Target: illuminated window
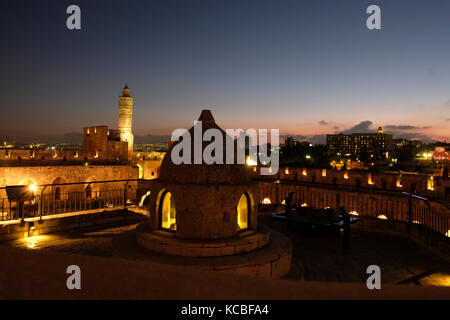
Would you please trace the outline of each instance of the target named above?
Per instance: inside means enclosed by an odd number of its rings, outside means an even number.
[[[322,177],[326,177],[326,169],[322,169]]]
[[[160,228],[165,229],[176,231],[176,209],[175,205],[174,200],[170,192],[164,191],[160,201],[159,211],[160,219]]]
[[[302,173],[303,176],[307,176],[307,171],[308,170],[304,169],[303,168]]]
[[[271,204],[271,202],[270,198],[267,197],[263,199],[262,204]]]
[[[139,179],[143,179],[144,175],[144,171],[141,165],[138,164],[137,166],[139,171],[138,176]]]
[[[428,178],[427,185],[427,189],[433,191],[434,189],[434,180],[433,176],[431,176]]]
[[[243,193],[238,203],[237,208],[237,216],[238,230],[243,230],[248,229],[249,225],[249,214],[251,210],[250,211],[251,208],[250,199],[247,193]]]

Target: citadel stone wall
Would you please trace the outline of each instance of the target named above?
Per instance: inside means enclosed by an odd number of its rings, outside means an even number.
[[[0,167],[0,187],[18,185],[40,185],[62,183],[93,182],[98,181],[138,179],[138,167],[119,165],[97,166],[82,166],[55,166],[21,167]],[[86,185],[63,186],[61,188],[61,193],[72,192],[83,192]],[[104,188],[122,188],[124,183],[120,183],[120,186],[111,184],[104,186],[96,184],[92,185],[93,191]],[[52,188],[48,188],[45,192],[52,192]],[[3,189],[1,197],[6,197]]]
[[[289,168],[285,167],[280,169],[276,175],[268,176],[261,176],[258,167],[255,172],[252,169],[251,174],[253,178],[274,180],[275,179],[291,181],[308,182],[334,186],[338,185],[361,188],[369,193],[371,189],[398,192],[412,192],[418,195],[432,199],[443,201],[450,201],[450,179],[445,177],[434,176],[422,174],[410,173],[377,173],[373,172],[356,170],[340,171],[332,169],[294,168]]]

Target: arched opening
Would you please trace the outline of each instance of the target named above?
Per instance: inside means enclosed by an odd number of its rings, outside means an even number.
[[[251,210],[251,204],[249,195],[247,193],[243,193],[238,203],[237,208],[237,218],[238,230],[240,231],[245,230],[249,228],[249,217]]]
[[[61,189],[59,186],[55,188],[55,200],[61,200]]]
[[[176,230],[176,209],[174,200],[172,195],[169,191],[165,190],[162,195],[160,201],[159,210],[159,228],[174,231]]]
[[[61,200],[65,200],[67,196],[66,191],[67,186],[60,185],[68,182],[62,177],[59,177],[52,181],[52,185],[53,184],[51,191],[53,194],[55,200],[57,201]]]
[[[144,177],[144,171],[143,167],[139,164],[137,164],[138,170],[139,170],[138,174],[138,178],[141,179],[145,178]]]
[[[267,197],[263,199],[262,204],[271,204],[271,202],[270,198]]]
[[[90,185],[86,186],[85,191],[85,195],[87,199],[91,199],[92,197],[92,185],[88,184]]]

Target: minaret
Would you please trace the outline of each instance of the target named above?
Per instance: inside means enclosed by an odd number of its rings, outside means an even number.
[[[119,99],[119,121],[118,128],[120,131],[120,137],[121,141],[128,141],[128,159],[131,160],[132,158],[133,147],[134,141],[134,137],[132,131],[132,119],[133,103],[133,99],[130,95],[130,90],[126,84],[122,91],[122,95]]]

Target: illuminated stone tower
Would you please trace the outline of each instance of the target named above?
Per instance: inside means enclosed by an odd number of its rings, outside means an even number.
[[[132,131],[132,119],[133,103],[133,99],[130,95],[130,90],[126,84],[122,91],[122,95],[119,99],[119,123],[118,128],[120,131],[120,137],[121,141],[128,141],[128,159],[131,160],[132,158],[133,147],[134,141],[134,137]]]

